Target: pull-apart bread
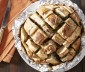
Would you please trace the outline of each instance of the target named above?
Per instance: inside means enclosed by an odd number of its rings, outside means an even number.
[[[33,60],[36,63],[40,64],[57,65],[61,63],[71,61],[77,54],[80,50],[82,29],[82,23],[80,18],[79,17],[79,16],[75,10],[75,9],[69,6],[66,6],[62,4],[63,5],[58,4],[52,5],[52,4],[50,5],[46,5],[40,6],[38,10],[34,13],[33,13],[29,16],[25,22],[21,27],[20,32],[20,36],[22,44],[29,58]]]

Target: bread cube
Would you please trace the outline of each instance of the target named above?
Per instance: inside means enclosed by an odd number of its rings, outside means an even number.
[[[53,13],[54,14],[49,15],[45,20],[48,24],[49,25],[54,29],[56,29],[56,28],[62,21],[62,19],[60,17]]]
[[[72,14],[74,11],[72,8],[73,7],[67,6],[63,6],[68,12]]]
[[[54,33],[52,28],[47,25],[44,25],[42,28],[45,32],[50,39],[52,37]]]
[[[45,25],[45,23],[43,19],[36,13],[34,13],[29,17],[40,26],[41,26],[41,27]]]
[[[21,41],[25,42],[27,39],[28,35],[25,30],[23,26],[21,28]]]
[[[38,29],[32,37],[33,41],[37,44],[39,45],[43,43],[43,41],[47,39],[48,38],[46,34],[40,29]]]
[[[62,37],[65,39],[72,35],[73,31],[66,23],[57,31],[61,36]]]
[[[47,58],[48,57],[44,50],[45,49],[41,49],[35,54],[37,55],[43,60]]]
[[[60,45],[62,45],[63,44],[65,40],[58,34],[56,34],[58,33],[54,34],[53,38],[52,36],[53,41],[54,41]]]
[[[78,37],[75,32],[71,35],[71,36],[67,38],[65,42],[62,44],[66,47],[69,47],[76,39]]]
[[[72,48],[71,49],[70,47],[69,52],[73,57],[76,55],[76,51]]]
[[[79,15],[78,16],[77,12],[75,12],[70,15],[73,20],[74,18],[74,20],[80,27],[80,20],[81,22]]]
[[[68,53],[65,57],[61,58],[61,61],[64,62],[68,62],[72,60],[73,58],[73,56],[72,55]]]
[[[29,34],[27,35],[31,35],[35,33],[35,32],[38,28],[39,27],[28,18],[25,23],[24,26],[25,31]]]
[[[58,49],[56,53],[60,56],[58,57],[63,57],[68,54],[69,50],[69,49],[65,47],[62,47]]]
[[[57,48],[57,45],[55,44],[56,43],[51,40],[50,40],[48,41],[42,45],[42,47],[46,52],[48,54],[52,54],[50,53],[56,52]]]
[[[43,6],[39,7],[40,8],[36,11],[40,14],[38,15],[41,15],[44,19],[47,18],[51,13],[52,15],[53,11],[49,9],[44,6]]]
[[[75,22],[70,18],[69,18],[65,21],[73,31],[75,30],[77,26]]]
[[[39,46],[34,43],[31,39],[28,39],[26,43],[27,44],[29,49],[31,50],[29,51],[36,52],[39,48]]]
[[[55,12],[60,15],[60,16],[64,18],[68,16],[69,14],[70,13],[66,10],[68,9],[66,9],[62,6],[60,6],[60,7],[55,9]]]
[[[72,46],[75,50],[77,52],[80,48],[81,43],[81,39],[79,37],[72,45]]]
[[[47,60],[46,58],[46,62],[51,63],[49,64],[56,65],[60,63],[60,62],[55,56],[51,55]]]

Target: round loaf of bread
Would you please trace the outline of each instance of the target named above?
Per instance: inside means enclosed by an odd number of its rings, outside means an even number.
[[[25,22],[21,27],[20,32],[20,36],[22,44],[29,58],[33,60],[36,63],[40,64],[57,65],[61,63],[71,61],[76,55],[79,51],[80,50],[82,29],[82,23],[79,17],[79,16],[75,10],[75,9],[69,6],[62,5],[58,4],[47,4],[49,5],[44,5],[39,7],[39,8],[36,12],[31,14],[27,19]]]

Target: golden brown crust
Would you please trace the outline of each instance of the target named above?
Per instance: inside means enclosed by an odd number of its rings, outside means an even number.
[[[63,18],[68,16],[69,14],[69,13],[63,6],[59,6],[61,7],[55,9],[56,14],[57,12],[62,18],[63,16]]]
[[[57,46],[54,41],[51,40],[47,41],[44,45],[43,43],[42,47],[47,54],[50,54],[56,51],[57,50]]]
[[[76,51],[72,48],[70,48],[69,53],[74,57],[76,55]]]
[[[49,15],[53,13],[51,10],[43,6],[42,6],[36,11],[44,18],[48,17]]]
[[[33,13],[30,17],[31,19],[39,25],[42,26],[46,25],[45,24],[44,20],[36,13]]]
[[[67,54],[65,57],[61,58],[62,63],[63,62],[67,62],[72,60],[73,58],[74,57],[70,54]]]
[[[58,49],[56,53],[61,57],[64,57],[69,51],[69,49],[65,47],[62,47]]]
[[[43,50],[45,49],[41,49],[36,53],[42,60],[47,58],[48,57],[45,51]]]
[[[80,49],[81,39],[79,38],[73,43],[72,47],[77,51]]]
[[[55,58],[57,57],[54,57],[52,54],[47,60],[46,58],[46,62],[47,62],[53,65],[57,65],[61,62]]]
[[[36,26],[35,24],[36,23],[34,23],[28,18],[25,23],[24,26],[25,31],[29,34],[27,35],[32,35],[38,28],[37,24]]]
[[[27,55],[31,58],[33,54],[30,50],[25,42],[22,42],[23,45],[26,51]]]
[[[47,25],[44,25],[42,28],[45,32],[50,39],[53,35],[54,33],[54,32],[52,28]]]
[[[35,54],[34,54],[30,57],[35,61],[33,62],[40,63],[41,59]]]
[[[65,40],[58,34],[54,34],[54,36],[52,38],[54,41],[60,45],[62,45],[63,44]]]
[[[73,32],[73,30],[65,23],[58,31],[59,34],[65,39],[69,37],[69,35],[70,37]]]
[[[31,58],[35,63],[40,64],[46,64],[53,65],[51,66],[57,65],[63,62],[67,62],[72,60],[77,54],[77,52],[78,52],[80,48],[80,44],[81,42],[80,40],[82,31],[80,30],[82,29],[81,24],[83,23],[80,23],[81,21],[77,13],[72,7],[66,6],[62,4],[61,5],[59,4],[50,5],[48,4],[49,5],[44,5],[40,7],[39,8],[36,12],[31,14],[28,18],[23,26],[21,27],[20,32],[20,36],[23,47],[24,47],[27,54],[29,58]]]
[[[81,21],[79,16],[75,11],[74,13],[70,15],[73,20],[74,18],[74,20],[80,27],[80,21]]]
[[[65,21],[73,31],[75,30],[77,26],[75,22],[70,18],[69,18]]]
[[[55,5],[49,4],[48,5],[44,5],[45,7],[51,10],[55,10],[54,9],[59,7],[60,6],[53,4]]]
[[[21,36],[21,41],[25,42],[27,40],[28,36],[28,35],[25,30],[23,26],[21,28],[21,34],[20,32]]]
[[[31,39],[28,39],[26,43],[27,44],[29,49],[31,50],[29,51],[36,52],[39,48],[39,46],[34,43]]]
[[[62,22],[62,19],[60,17],[53,13],[53,14],[50,15],[44,20],[54,29],[57,27],[60,22]]]
[[[66,10],[72,14],[74,11],[72,7],[67,6],[63,6]]]
[[[38,29],[32,37],[32,38],[35,43],[39,45],[39,44],[43,44],[41,43],[48,37],[46,35],[42,30]]]
[[[63,44],[64,46],[69,47],[76,39],[78,37],[75,32],[71,35],[71,36],[67,38],[65,42]]]

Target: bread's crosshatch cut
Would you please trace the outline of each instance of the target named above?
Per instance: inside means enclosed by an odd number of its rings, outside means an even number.
[[[29,58],[33,60],[36,63],[40,64],[44,64],[53,65],[51,66],[57,65],[61,63],[71,61],[76,55],[79,51],[80,50],[81,40],[81,36],[82,24],[80,19],[77,13],[74,8],[71,8],[73,7],[57,4],[53,5],[44,5],[40,7],[39,8],[36,12],[31,14],[24,24],[21,27],[20,32],[20,36],[22,44]]]

